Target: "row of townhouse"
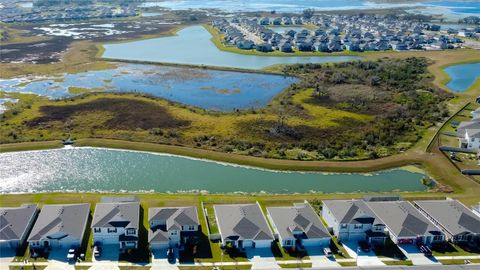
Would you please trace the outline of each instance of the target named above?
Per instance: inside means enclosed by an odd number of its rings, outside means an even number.
[[[266,207],[267,216],[266,218],[259,204],[246,204],[214,205],[215,217],[218,225],[221,238],[221,243],[224,247],[247,248],[270,248],[274,240],[277,239],[283,248],[288,249],[297,246],[305,247],[314,246],[329,246],[331,241],[331,236],[315,212],[311,205],[306,202],[284,207]],[[269,222],[273,231],[270,229]]]
[[[17,250],[26,240],[33,251],[46,251],[54,249],[67,249],[80,247],[83,242],[90,213],[90,203],[68,204],[44,205],[40,212],[37,205],[31,204],[15,208],[0,208],[0,248]],[[117,197],[103,197],[101,202],[96,205],[91,226],[93,233],[93,240],[95,245],[110,245],[117,246],[120,252],[138,248],[140,223],[140,204],[137,197],[130,196],[121,196]],[[152,248],[173,247],[179,247],[195,238],[200,227],[196,207],[179,207],[177,208],[149,208],[149,242]]]
[[[323,201],[322,217],[337,239],[344,241],[354,241],[365,240],[372,244],[384,243],[388,236],[396,245],[420,243],[429,245],[447,240],[455,243],[462,242],[471,242],[477,244],[480,240],[480,218],[464,205],[455,200],[448,200],[416,201],[412,203],[400,199],[388,201],[363,199],[364,200],[329,200]]]
[[[266,207],[266,216],[259,204],[222,204],[213,206],[222,246],[238,248],[269,248],[276,239],[286,249],[294,247],[326,247],[330,245],[332,233],[339,241],[355,241],[366,240],[371,244],[384,244],[388,238],[398,245],[420,243],[429,245],[447,240],[455,243],[464,242],[480,244],[480,217],[456,200],[415,201],[411,203],[400,199],[371,198],[352,200],[324,200],[321,215],[328,227],[326,227],[310,204],[306,202],[283,207]],[[15,208],[0,208],[0,248],[16,249],[27,240],[32,250],[49,250],[59,248],[75,248],[82,245],[90,213],[90,203],[42,206],[40,214],[36,205],[25,205]],[[140,203],[136,197],[128,196],[120,197],[103,197],[101,202],[96,205],[92,223],[93,239],[95,245],[116,245],[120,251],[138,248],[140,222]],[[181,248],[196,241],[201,228],[196,207],[164,207],[148,209],[148,240],[151,249]]]

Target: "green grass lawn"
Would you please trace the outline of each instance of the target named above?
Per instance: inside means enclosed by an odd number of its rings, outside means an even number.
[[[439,260],[440,263],[444,265],[460,265],[465,264],[465,260],[462,260],[455,259],[451,260]],[[480,263],[480,259],[470,259],[472,260],[468,260],[472,263]]]
[[[280,264],[278,265],[282,268],[298,268],[302,269],[307,268],[311,268],[312,266],[312,264],[310,263],[296,263],[294,264]]]
[[[414,263],[410,260],[398,260],[396,261],[383,261],[384,264],[389,265],[399,265],[412,266],[413,264]]]

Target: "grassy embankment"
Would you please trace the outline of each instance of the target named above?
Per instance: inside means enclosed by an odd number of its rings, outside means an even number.
[[[16,29],[10,27],[6,24],[0,22],[0,43],[3,45],[15,44],[24,43],[28,43],[41,41],[49,39],[48,37],[40,36],[29,35],[29,31]]]

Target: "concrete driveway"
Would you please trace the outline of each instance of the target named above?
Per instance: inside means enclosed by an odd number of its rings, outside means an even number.
[[[99,257],[94,257],[92,254],[92,267],[88,269],[91,270],[105,270],[110,269],[117,270],[119,269],[118,265],[119,255],[119,246],[117,245],[102,245],[101,248],[101,252]]]
[[[152,265],[151,269],[154,270],[163,270],[161,269],[170,270],[177,270],[179,269],[177,265],[175,264],[171,264],[168,262],[167,255],[167,249],[156,249],[152,251],[152,261],[151,265]],[[175,258],[179,258],[178,257],[179,254],[177,249],[174,249]]]
[[[323,253],[323,249],[320,247],[306,247],[307,252],[310,259],[312,263],[312,268],[336,267],[340,267],[340,265],[336,262],[334,257],[329,258]]]
[[[416,245],[398,245],[398,246],[408,259],[412,261],[413,265],[433,265],[440,264],[433,256],[429,257],[427,257],[418,249]]]
[[[73,262],[71,264],[67,259],[68,249],[51,249],[53,250],[49,253],[48,260],[48,266],[44,269],[49,270],[74,270],[75,268]]]
[[[9,270],[9,264],[13,259],[15,255],[15,251],[11,249],[0,249],[0,270]]]
[[[273,254],[271,250],[271,248],[247,248],[246,251],[247,257],[252,264],[252,268],[250,269],[279,269],[281,268],[277,263]]]
[[[361,251],[358,244],[358,241],[345,241],[347,242],[343,242],[343,245],[348,254],[353,258],[355,258],[358,266],[384,266],[385,264],[377,257],[375,253],[371,250],[368,252]]]

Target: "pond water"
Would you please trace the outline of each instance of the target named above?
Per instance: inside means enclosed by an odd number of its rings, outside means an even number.
[[[448,74],[451,79],[447,86],[450,89],[457,92],[461,92],[465,91],[470,88],[473,83],[480,78],[480,63],[474,63],[470,64],[462,64],[450,66],[444,69],[447,74]]]
[[[361,59],[361,57],[347,56],[318,56],[310,57],[288,56],[266,56],[246,55],[221,51],[211,42],[211,35],[203,26],[192,26],[183,29],[178,32],[176,36],[158,38],[138,41],[104,45],[105,49],[103,57],[108,58],[127,60],[148,61],[167,63],[194,65],[201,65],[249,69],[261,69],[272,65],[279,64],[312,63],[337,62],[343,62]]]
[[[138,192],[142,191],[167,192],[181,192],[204,191],[212,193],[226,193],[241,192],[256,193],[260,192],[277,193],[338,192],[373,191],[421,191],[426,189],[421,182],[423,174],[400,169],[367,174],[343,174],[304,172],[285,172],[265,170],[176,156],[140,152],[93,148],[75,148],[65,149],[4,153],[0,154],[0,193],[65,191]]]
[[[0,91],[13,92],[32,93],[53,98],[60,98],[72,96],[79,94],[87,89],[93,89],[97,91],[122,92],[142,92],[173,101],[210,110],[227,111],[238,109],[258,108],[267,105],[272,98],[297,80],[296,78],[267,74],[225,71],[150,65],[124,64],[115,69],[95,71],[73,74],[61,74],[55,77],[43,78],[34,77],[28,78],[24,77],[4,80],[0,80]],[[72,87],[82,88],[80,91]]]

